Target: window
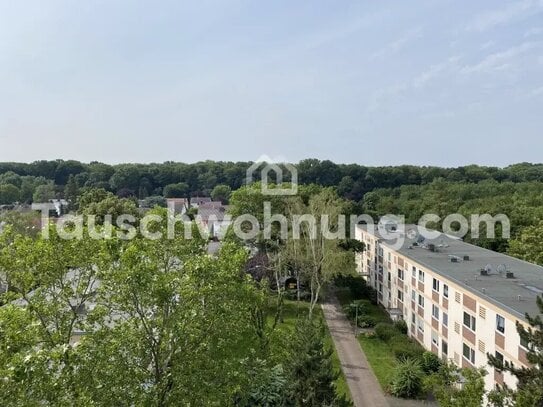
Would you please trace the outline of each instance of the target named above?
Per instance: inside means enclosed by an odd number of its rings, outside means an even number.
[[[399,280],[403,281],[404,279],[404,271],[402,269],[398,269],[398,276]]]
[[[413,266],[412,269],[412,277],[415,278],[416,278],[416,273],[417,271],[415,266]]]
[[[411,293],[411,297],[412,301],[416,301],[416,294],[415,290],[412,290]]]
[[[423,296],[419,294],[418,297],[418,305],[424,308],[424,298]]]
[[[412,324],[415,324],[416,322],[416,314],[414,313],[410,314],[412,315]]]
[[[505,318],[497,314],[496,317],[496,329],[503,334],[505,331]]]
[[[440,288],[440,284],[438,280],[434,278],[433,279],[433,283],[432,287],[434,291],[439,292]]]
[[[496,350],[495,355],[496,359],[501,363],[503,364],[504,360],[504,355],[497,351]]]
[[[423,333],[424,331],[424,323],[423,319],[419,318],[418,321],[418,330]]]
[[[446,298],[450,297],[449,296],[449,289],[448,285],[444,284],[443,287],[443,296]]]
[[[381,294],[382,292],[382,285],[383,284],[379,283],[379,288],[378,290]]]
[[[434,304],[432,304],[432,315],[435,319],[439,320],[439,308]]]
[[[403,291],[399,290],[397,292],[397,296],[399,300],[403,302],[404,297],[403,296]]]
[[[520,344],[523,348],[528,349],[528,346],[529,344],[527,340],[521,337],[520,338]]]
[[[391,254],[389,251],[388,256],[388,260],[390,263],[391,259]]]
[[[463,346],[463,355],[465,359],[469,361],[473,364],[475,363],[475,351],[470,347],[464,343]]]
[[[463,319],[463,325],[469,328],[473,331],[477,330],[476,329],[476,321],[475,317],[472,316],[466,312],[464,312]]]
[[[432,331],[431,336],[432,343],[437,346],[438,346],[438,333],[434,331]]]
[[[446,327],[448,327],[448,315],[447,313],[443,313],[443,325]]]
[[[424,272],[421,270],[419,270],[418,273],[418,277],[419,281],[424,283]]]
[[[443,356],[447,357],[448,355],[448,343],[446,341],[442,341],[442,347],[441,345],[442,353],[442,358]]]

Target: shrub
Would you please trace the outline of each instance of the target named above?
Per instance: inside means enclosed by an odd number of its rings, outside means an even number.
[[[422,392],[423,372],[418,361],[413,359],[406,359],[398,364],[395,370],[390,389],[392,394],[397,397],[406,398],[415,398]]]
[[[384,323],[380,323],[375,326],[375,333],[377,337],[383,341],[387,342],[392,338],[395,336],[399,335],[399,333],[392,324]]]
[[[351,302],[347,305],[342,308],[349,319],[354,320],[354,318],[355,320],[357,313],[359,318],[365,313],[366,309],[366,307],[363,301],[359,300],[357,301],[353,301]],[[358,310],[357,312],[357,308],[358,306]]]
[[[405,335],[407,335],[408,331],[408,328],[406,322],[402,319],[400,319],[394,322],[394,324],[395,328],[401,333]]]
[[[404,336],[398,336],[393,338],[390,345],[391,345],[392,351],[395,357],[398,361],[403,361],[409,359],[413,359],[417,360],[421,358],[424,350],[421,346],[415,343],[408,338]]]
[[[285,299],[294,301],[298,299],[298,295],[297,290],[293,289],[291,290],[285,290],[284,295]],[[311,293],[307,291],[303,290],[300,290],[300,300],[303,301],[309,301],[311,297]]]
[[[375,318],[370,316],[362,315],[364,316],[359,316],[358,321],[358,327],[363,328],[372,328],[376,326],[377,322]]]
[[[421,368],[425,373],[430,374],[437,372],[441,368],[442,363],[438,356],[431,352],[427,351],[422,354],[421,361]]]

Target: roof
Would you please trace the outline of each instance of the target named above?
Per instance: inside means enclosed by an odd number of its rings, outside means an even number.
[[[207,222],[211,217],[215,218],[214,220],[220,221],[224,220],[226,212],[226,208],[222,206],[218,207],[214,206],[199,206],[197,217],[203,221]]]
[[[465,242],[452,236],[440,232],[438,237],[431,239],[424,239],[417,231],[417,225],[406,225],[404,232],[399,231],[400,236],[404,237],[404,241],[399,249],[391,246],[397,241],[383,239],[375,226],[370,227],[369,232],[373,235],[381,239],[380,243],[393,249],[422,266],[454,282],[480,297],[524,320],[526,313],[534,316],[540,313],[536,302],[537,296],[543,294],[543,267],[500,253],[485,249]],[[506,277],[507,272],[512,272],[515,277],[511,278]],[[364,230],[368,230],[367,225],[357,225]],[[488,275],[482,275],[481,270],[486,270]],[[469,260],[464,260],[465,256],[469,256]]]
[[[211,198],[209,197],[192,197],[191,199],[190,197],[190,202],[193,206],[194,204],[199,205],[203,203],[210,202],[211,202]]]

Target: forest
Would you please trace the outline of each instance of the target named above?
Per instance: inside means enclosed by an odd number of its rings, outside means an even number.
[[[154,195],[181,195],[186,196],[209,195],[217,185],[224,185],[235,191],[245,183],[246,171],[252,162],[226,162],[206,161],[189,164],[172,162],[156,164],[126,164],[110,165],[98,162],[84,163],[72,160],[54,160],[29,163],[0,163],[0,205],[16,201],[29,203],[38,198],[42,199],[51,196],[62,196],[69,184],[71,194],[82,188],[103,188],[120,196],[134,196],[141,199]],[[357,202],[361,201],[366,193],[379,189],[398,188],[404,186],[428,185],[438,179],[450,184],[475,184],[485,181],[508,182],[515,183],[543,181],[543,164],[522,163],[502,168],[472,165],[454,168],[404,165],[400,166],[372,167],[355,164],[336,164],[328,160],[306,159],[296,164],[300,183],[336,187],[340,196]]]

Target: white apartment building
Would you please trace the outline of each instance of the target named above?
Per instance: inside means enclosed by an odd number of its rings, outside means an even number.
[[[394,248],[396,241],[383,239],[375,226],[357,225],[356,238],[366,244],[366,250],[357,256],[357,270],[378,293],[378,300],[388,311],[393,319],[402,318],[407,322],[410,336],[416,340],[427,349],[461,367],[484,367],[489,373],[485,379],[486,390],[493,390],[496,384],[505,384],[514,388],[516,379],[508,373],[501,374],[488,365],[487,352],[520,366],[527,364],[526,349],[522,344],[515,325],[517,321],[527,325],[525,314],[537,315],[539,310],[536,304],[537,296],[543,294],[543,267],[539,266],[469,244],[445,234],[433,239],[426,239],[419,234],[416,226],[406,226],[400,237],[402,244]]]

